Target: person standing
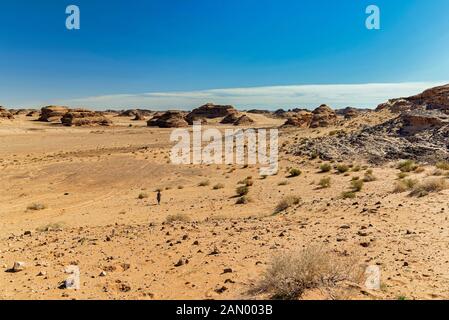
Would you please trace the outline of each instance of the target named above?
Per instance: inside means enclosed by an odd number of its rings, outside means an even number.
[[[160,205],[161,199],[161,192],[162,191],[158,190],[157,195],[157,199],[158,205]]]

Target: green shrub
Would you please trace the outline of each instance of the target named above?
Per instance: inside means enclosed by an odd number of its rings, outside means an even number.
[[[397,165],[397,169],[398,169],[402,172],[411,172],[415,171],[418,167],[418,166],[414,161],[410,160],[406,160],[401,162]]]
[[[332,167],[329,163],[324,163],[320,165],[320,171],[324,173],[324,172],[328,172],[331,171]]]
[[[295,205],[299,204],[301,200],[299,197],[295,196],[287,196],[279,202],[275,209],[274,213],[276,214],[284,211],[290,207],[294,205]]]
[[[290,171],[290,177],[296,177],[301,175],[302,173],[303,172],[299,169],[293,168]]]
[[[322,187],[320,188],[329,188],[331,184],[331,178],[329,177],[325,177],[327,178],[323,178],[319,181],[318,185]]]
[[[344,164],[340,164],[336,166],[336,171],[337,169],[338,173],[347,173],[345,172],[349,171],[349,166]]]

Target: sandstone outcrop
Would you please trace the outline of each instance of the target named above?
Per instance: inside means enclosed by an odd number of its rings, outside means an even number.
[[[164,113],[163,114],[154,116],[153,118],[147,121],[147,126],[153,127],[168,128],[176,128],[187,127],[188,125],[187,121],[185,119],[185,114],[181,112],[177,111],[168,111]]]
[[[41,109],[41,114],[38,120],[38,121],[47,122],[60,122],[61,118],[69,111],[69,108],[61,106],[48,106]]]

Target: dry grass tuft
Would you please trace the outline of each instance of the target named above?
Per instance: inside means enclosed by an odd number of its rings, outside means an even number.
[[[169,223],[178,222],[188,222],[190,221],[190,217],[186,215],[182,214],[174,214],[172,215],[168,215],[165,221],[165,222]]]
[[[48,207],[44,204],[40,203],[32,203],[34,204],[30,204],[27,208],[27,210],[36,211],[38,211],[46,209]]]
[[[449,185],[447,181],[443,178],[432,178],[434,179],[427,180],[417,184],[414,186],[410,194],[410,196],[414,196],[421,197],[428,195],[430,193],[440,192],[441,191],[449,188]]]
[[[275,257],[272,261],[261,280],[251,292],[255,294],[268,293],[272,299],[291,300],[301,298],[305,291],[309,289],[335,287],[339,284],[345,281],[360,282],[362,275],[362,271],[353,258],[341,257],[330,253],[319,247],[311,246],[302,250],[283,253]]]
[[[279,202],[275,209],[274,214],[277,214],[282,212],[286,210],[292,206],[295,205],[299,204],[301,202],[301,198],[296,196],[287,196]]]

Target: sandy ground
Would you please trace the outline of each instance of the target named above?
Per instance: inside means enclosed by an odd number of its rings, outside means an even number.
[[[393,164],[371,168],[377,180],[365,184],[355,199],[341,199],[341,192],[348,189],[353,176],[363,177],[364,170],[342,174],[319,172],[320,161],[296,158],[281,150],[280,171],[276,176],[259,177],[257,166],[219,165],[172,165],[169,160],[171,129],[145,128],[145,122],[123,118],[111,128],[64,128],[58,125],[34,122],[24,116],[12,121],[0,119],[0,299],[233,299],[242,298],[259,299],[267,296],[248,294],[253,285],[258,282],[274,255],[314,244],[320,245],[339,254],[357,258],[360,265],[378,265],[382,272],[382,290],[372,291],[357,286],[344,298],[381,299],[448,299],[449,273],[449,211],[448,190],[418,198],[392,192],[398,171]],[[299,137],[327,134],[330,129],[316,130],[292,129],[281,130],[280,144],[284,150]],[[68,276],[63,272],[66,265],[78,265],[81,273],[81,290],[64,290],[57,287]],[[250,188],[248,204],[236,205],[235,190],[239,182],[252,175],[254,183]],[[288,195],[300,196],[302,201],[281,214],[273,215],[277,203]],[[282,121],[257,115],[257,124],[261,127],[279,126]],[[436,169],[426,165],[424,172],[409,175],[422,181]],[[6,272],[17,261],[24,261],[26,270],[16,273]],[[319,179],[331,176],[331,188],[322,189],[317,186]],[[167,223],[167,216],[181,214],[190,221]],[[302,176],[288,179],[289,168],[301,168]],[[155,191],[162,188],[162,205],[157,205]],[[46,206],[43,210],[28,209],[33,203]],[[310,293],[311,298],[329,297],[321,293]],[[225,188],[214,190],[212,186],[222,183]],[[200,182],[208,180],[210,185],[200,187]],[[346,127],[355,128],[361,124],[351,123]],[[365,166],[354,158],[354,165]]]

